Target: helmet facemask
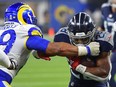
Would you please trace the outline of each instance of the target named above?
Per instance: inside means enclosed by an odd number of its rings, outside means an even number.
[[[70,42],[74,45],[77,46],[82,45],[86,46],[87,45],[92,41],[94,40],[94,36],[95,32],[96,29],[92,30],[94,31],[90,31],[86,34],[83,32],[76,33],[75,35],[71,32],[69,31]]]

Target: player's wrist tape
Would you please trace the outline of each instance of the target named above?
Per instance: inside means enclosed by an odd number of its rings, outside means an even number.
[[[78,46],[78,56],[84,56],[88,54],[87,49],[85,46]]]
[[[87,67],[81,64],[79,64],[76,68],[75,70],[82,74],[85,72]]]
[[[91,51],[89,46],[86,46],[87,51],[88,55],[91,55]]]

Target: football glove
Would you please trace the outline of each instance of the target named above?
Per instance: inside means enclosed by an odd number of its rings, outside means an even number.
[[[9,68],[7,68],[12,70],[13,68],[13,70],[17,69],[18,65],[17,61],[13,58],[10,59],[11,64]]]
[[[36,59],[41,59],[50,61],[52,59],[50,57],[42,53],[35,51],[33,51],[32,54]]]
[[[99,50],[100,46],[101,45],[97,42],[91,42],[89,45],[85,46],[78,46],[78,56],[82,56],[89,55],[94,56],[98,56],[100,52],[100,48]]]
[[[72,69],[76,69],[76,68],[80,63],[80,58],[76,57],[69,59],[69,63]]]
[[[100,44],[97,42],[92,42],[87,46],[86,46],[88,54],[88,55],[97,56],[99,55],[100,51],[99,47],[100,49]]]

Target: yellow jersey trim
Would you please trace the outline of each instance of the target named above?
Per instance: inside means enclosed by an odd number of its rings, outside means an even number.
[[[8,82],[4,81],[2,81],[5,86],[6,87],[11,87],[11,86]]]

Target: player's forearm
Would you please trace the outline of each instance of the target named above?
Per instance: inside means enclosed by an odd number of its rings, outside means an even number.
[[[109,72],[111,69],[111,65],[110,60],[108,56],[109,56],[109,52],[102,52],[99,57],[96,63],[96,67],[87,67],[86,72],[89,72],[97,76],[104,77],[106,77],[109,73]]]
[[[88,72],[92,74],[97,76],[105,78],[103,77],[107,77],[107,76],[109,73],[111,69],[110,70],[110,66],[106,67],[99,67],[101,66],[95,67],[88,67],[81,64],[80,64],[74,69],[77,71],[83,74],[86,72]]]
[[[66,56],[68,57],[79,56],[91,55],[94,56],[99,55],[99,43],[95,42],[91,42],[89,45],[85,46],[78,46],[78,47],[73,45],[67,44],[69,43],[59,42],[52,42],[54,43],[49,43],[46,50],[46,54],[51,55],[55,56],[53,55]]]
[[[108,80],[110,75],[109,73],[110,73],[110,69],[109,72],[105,71],[104,72],[105,69],[91,68],[89,68],[80,64],[76,67],[76,71],[77,71],[84,75],[85,76],[86,76],[94,80],[102,82]]]
[[[32,36],[34,37],[29,37],[26,43],[27,48],[32,50],[36,50],[49,56],[53,56],[57,55],[64,56],[77,56],[78,54],[78,48],[75,46],[71,45],[67,43],[61,42],[50,42],[44,39],[37,36]],[[82,55],[88,54],[87,53],[87,52],[86,47],[84,52],[85,54]],[[83,53],[83,52],[84,51],[80,52],[81,53]],[[34,39],[34,43],[33,41]]]
[[[50,42],[44,39],[37,36],[32,36],[34,37],[29,37],[26,43],[27,48],[31,50],[36,50],[45,54],[49,56],[56,56],[54,55],[65,56],[69,57],[76,56],[83,56],[88,54],[91,55],[95,56],[99,54],[99,43],[95,43],[96,42],[91,43],[87,46],[86,47],[82,46],[78,46],[78,47],[71,45],[67,43],[61,42]],[[33,41],[34,39],[34,43]],[[94,44],[94,47],[93,45]]]
[[[109,80],[110,74],[109,75],[110,71],[109,72],[105,71],[105,69],[99,69],[99,68],[96,68],[96,69],[91,69],[89,70],[89,68],[86,69],[86,71],[83,73],[83,75],[88,77],[94,80],[102,82]],[[92,70],[94,70],[92,71]],[[94,72],[93,72],[94,71]]]
[[[46,54],[51,55],[49,56],[53,55],[52,56],[56,55],[63,56],[77,56],[78,54],[78,48],[75,46],[62,42],[53,42],[55,43],[50,43],[47,48],[46,50]]]
[[[99,77],[103,77],[104,78],[104,77],[107,77],[109,73],[109,69],[107,68],[107,69],[104,69],[99,67],[93,67],[92,69],[91,67],[87,67],[85,72],[88,72],[94,75],[99,76]],[[108,69],[108,70],[107,69]]]

